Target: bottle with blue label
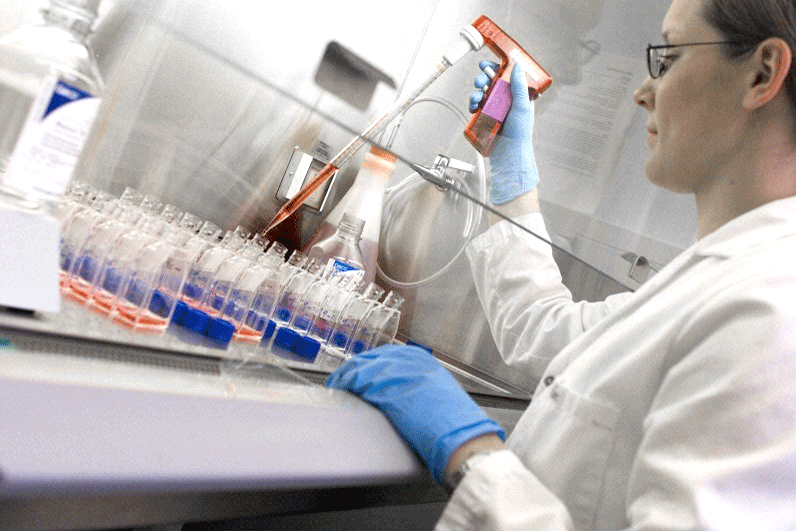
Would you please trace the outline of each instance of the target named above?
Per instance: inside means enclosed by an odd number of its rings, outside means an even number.
[[[362,219],[346,212],[342,217],[334,234],[314,245],[308,253],[308,257],[326,265],[327,270],[333,270],[332,275],[343,274],[348,276],[357,275],[360,279],[364,275],[365,267],[362,252],[360,248],[360,240],[365,223]]]
[[[98,0],[52,0],[42,10],[42,18],[38,24],[22,28],[0,39],[0,191],[6,199],[33,207],[59,199],[65,192],[98,110],[103,85],[95,57],[88,43],[88,37],[97,16]]]

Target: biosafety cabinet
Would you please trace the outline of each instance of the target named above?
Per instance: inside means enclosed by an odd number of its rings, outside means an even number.
[[[536,382],[503,364],[476,296],[464,247],[486,228],[489,164],[462,135],[470,117],[466,106],[482,59],[498,59],[488,46],[465,54],[410,99],[445,53],[462,40],[461,31],[484,14],[525,49],[552,76],[552,85],[535,102],[534,149],[541,179],[542,208],[564,281],[577,300],[595,300],[640,286],[693,240],[694,210],[690,198],[655,189],[645,178],[645,113],[632,102],[632,93],[647,75],[645,46],[658,40],[667,3],[632,0],[410,0],[403,2],[288,0],[249,1],[103,0],[91,42],[106,86],[97,116],[73,178],[117,197],[129,186],[229,231],[239,226],[261,233],[285,203],[354,140],[360,143],[320,188],[270,236],[292,250],[304,249],[346,201],[372,190],[367,157],[373,148],[390,154],[391,165],[378,189],[377,214],[369,212],[361,243],[372,257],[370,272],[376,285],[403,298],[395,341],[417,343],[432,351],[509,430],[530,398]],[[274,365],[251,349],[206,344],[170,333],[144,334],[121,328],[65,298],[58,313],[3,311],[0,317],[4,419],[18,424],[16,445],[45,440],[35,454],[9,448],[0,457],[0,520],[2,527],[107,528],[411,504],[427,508],[430,522],[444,499],[407,448],[378,414],[357,400],[322,388],[328,369],[295,359]],[[4,5],[0,33],[35,20],[37,3],[13,0]],[[71,430],[52,421],[72,416],[78,408],[99,419],[77,416]],[[271,460],[251,445],[252,432],[268,441]],[[436,181],[423,178],[416,165],[435,171]],[[261,432],[260,417],[269,415],[270,436]],[[369,129],[391,109],[395,113],[376,130]],[[172,515],[157,499],[171,501]]]

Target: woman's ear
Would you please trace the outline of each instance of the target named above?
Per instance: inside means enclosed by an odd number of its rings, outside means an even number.
[[[744,106],[750,110],[755,110],[767,104],[779,94],[784,88],[790,72],[793,56],[789,45],[780,38],[772,37],[763,41],[758,45],[750,62],[753,69],[750,73],[749,82],[744,99]]]

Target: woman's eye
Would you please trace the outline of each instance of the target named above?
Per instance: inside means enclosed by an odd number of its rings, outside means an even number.
[[[658,65],[659,75],[663,74],[668,70],[672,63],[677,57],[673,54],[668,54],[664,55],[660,55],[658,61]]]

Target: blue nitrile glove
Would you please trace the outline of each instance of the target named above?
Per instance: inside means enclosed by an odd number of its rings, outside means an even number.
[[[534,121],[534,104],[528,95],[528,88],[523,66],[516,62],[511,75],[511,86],[512,104],[499,136],[489,157],[492,182],[490,192],[490,199],[495,205],[505,203],[535,188],[540,181],[533,151],[532,136]],[[470,112],[475,112],[484,96],[484,89],[490,82],[490,78],[485,72],[475,78],[474,83],[478,90],[471,93],[469,106]],[[479,64],[481,69],[491,68],[496,72],[499,66],[495,62],[483,60]]]
[[[505,439],[505,431],[481,409],[460,386],[449,372],[426,350],[411,346],[385,345],[353,357],[331,374],[327,381],[327,386],[351,391],[382,411],[398,431],[426,464],[436,480],[441,484],[444,470],[451,456],[460,445],[477,436],[494,433]]]

